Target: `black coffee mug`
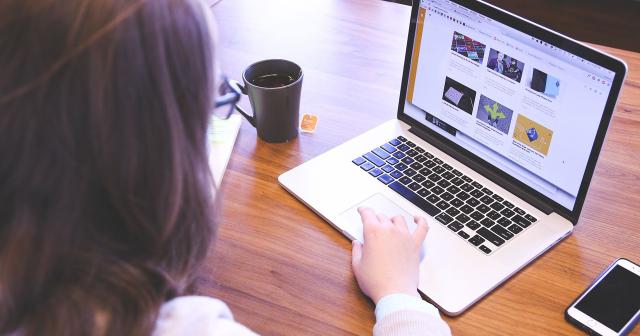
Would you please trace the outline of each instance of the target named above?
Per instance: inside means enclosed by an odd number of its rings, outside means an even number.
[[[298,134],[300,98],[303,79],[302,69],[294,63],[286,60],[275,59],[258,62],[248,67],[243,74],[244,85],[232,80],[229,82],[249,98],[254,115],[250,115],[236,104],[236,108],[257,130],[258,136],[265,141],[274,143],[283,142],[294,139]]]

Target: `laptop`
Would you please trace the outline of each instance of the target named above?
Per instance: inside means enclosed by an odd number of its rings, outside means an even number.
[[[389,216],[404,215],[411,227],[413,215],[426,216],[430,223],[430,231],[424,245],[420,268],[419,291],[446,314],[457,316],[571,233],[578,220],[626,72],[626,65],[620,60],[593,49],[579,42],[483,2],[470,0],[420,0],[413,3],[397,117],[279,176],[281,185],[347,237],[362,241],[362,225],[356,208],[365,205]]]

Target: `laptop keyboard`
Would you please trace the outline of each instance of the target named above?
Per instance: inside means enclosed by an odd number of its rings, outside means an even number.
[[[351,161],[372,176],[424,211],[481,252],[488,255],[503,246],[534,223],[537,219],[508,201],[490,189],[485,187],[404,137],[400,136]]]

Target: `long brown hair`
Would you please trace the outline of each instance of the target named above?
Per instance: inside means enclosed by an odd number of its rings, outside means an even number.
[[[0,10],[0,334],[37,335],[48,334],[103,334],[126,335],[149,334],[153,329],[160,305],[166,300],[182,293],[206,254],[214,232],[210,177],[206,153],[206,130],[214,89],[213,43],[204,12],[207,8],[195,0],[2,0]]]

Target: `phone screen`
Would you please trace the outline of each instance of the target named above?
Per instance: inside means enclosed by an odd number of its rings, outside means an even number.
[[[614,331],[619,332],[640,309],[640,277],[623,267],[616,265],[592,290],[575,305],[575,308],[588,315]]]

